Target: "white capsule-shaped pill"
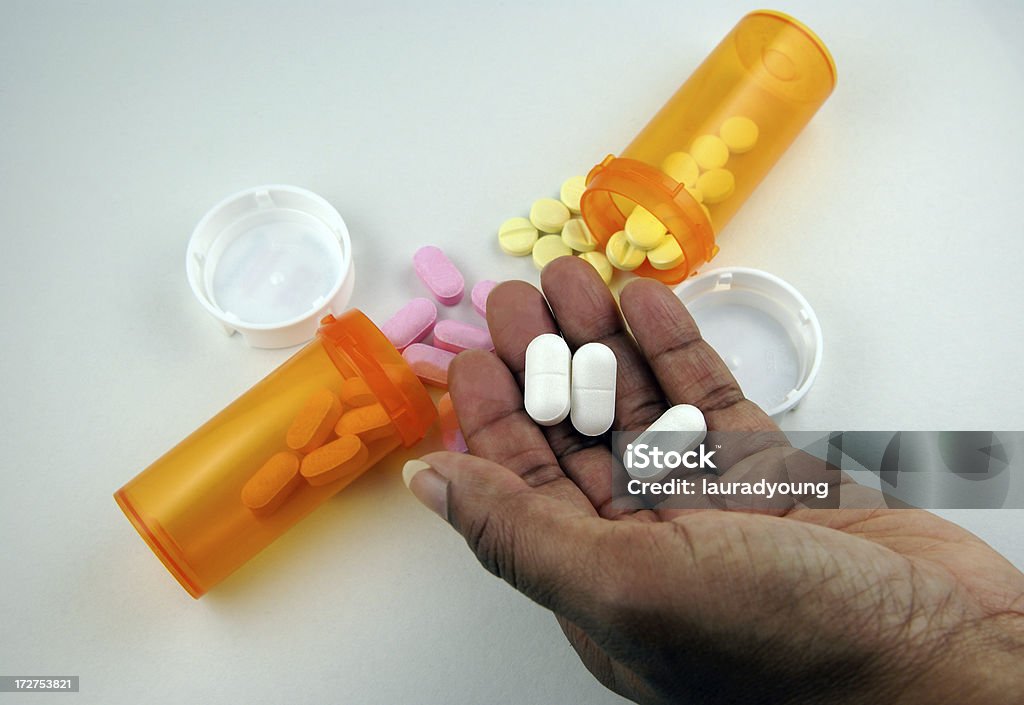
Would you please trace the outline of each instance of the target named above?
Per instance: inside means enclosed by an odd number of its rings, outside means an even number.
[[[681,455],[696,449],[705,439],[707,431],[706,421],[700,409],[687,403],[671,407],[667,410],[630,444],[630,448],[638,448],[642,445],[646,445],[650,448],[656,447],[663,453],[674,451]],[[628,473],[633,479],[650,482],[660,481],[671,472],[672,468],[663,463],[661,467],[656,467],[654,462],[646,462],[642,468],[631,462],[629,447],[623,457],[623,463]]]
[[[617,362],[613,352],[605,345],[598,343],[588,343],[579,348],[572,358],[571,401],[571,422],[577,431],[588,436],[597,436],[606,432],[611,426],[614,419]]]
[[[571,356],[567,343],[559,336],[551,333],[538,336],[531,341],[526,350],[525,362],[524,403],[527,413],[536,423],[546,426],[555,425],[565,419],[569,412],[570,403]]]

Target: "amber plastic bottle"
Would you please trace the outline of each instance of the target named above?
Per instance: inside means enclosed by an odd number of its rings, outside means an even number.
[[[436,418],[436,410],[428,393],[389,341],[361,312],[352,309],[339,318],[325,317],[315,339],[300,351],[115,493],[115,500],[146,542],[186,591],[196,599],[224,579],[305,516],[398,447],[418,443]],[[325,388],[338,394],[344,379],[361,378],[391,419],[393,433],[368,443],[366,461],[327,485],[314,486],[303,481],[271,515],[259,515],[244,505],[240,496],[244,485],[270,456],[288,450],[285,432],[312,393]]]
[[[826,46],[813,32],[797,20],[780,12],[764,10],[746,14],[619,156],[610,156],[591,170],[581,202],[582,216],[602,247],[615,232],[622,230],[629,211],[634,204],[644,206],[660,220],[681,245],[685,260],[671,270],[657,270],[645,262],[635,273],[675,284],[691,274],[717,254],[716,236],[726,225],[828,97],[836,82],[835,64]],[[725,167],[734,175],[735,189],[727,199],[715,204],[701,205],[683,186],[660,170],[665,158],[673,152],[687,152],[697,137],[718,134],[723,122],[734,115],[749,118],[760,128],[756,145],[746,153],[731,154]]]

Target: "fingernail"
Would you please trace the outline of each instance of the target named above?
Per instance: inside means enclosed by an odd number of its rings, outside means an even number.
[[[416,459],[405,462],[402,472],[403,480],[406,485],[420,502],[443,519],[447,520],[447,487],[448,481],[434,470],[429,464],[421,460]]]

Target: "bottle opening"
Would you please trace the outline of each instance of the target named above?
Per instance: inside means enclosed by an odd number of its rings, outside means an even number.
[[[609,155],[606,159],[592,169],[587,178],[587,189],[581,198],[581,213],[588,227],[603,247],[614,234],[623,229],[630,210],[638,205],[646,209],[658,219],[676,239],[685,255],[681,264],[670,269],[658,270],[646,262],[635,270],[636,274],[657,279],[665,283],[679,283],[716,254],[715,235],[709,215],[682,185],[655,168],[641,161]]]
[[[384,335],[361,311],[351,309],[338,318],[326,316],[317,334],[329,356],[343,374],[347,376],[347,371],[356,370],[388,413],[399,432],[404,446],[409,447],[422,439],[438,415],[429,394],[401,355]]]

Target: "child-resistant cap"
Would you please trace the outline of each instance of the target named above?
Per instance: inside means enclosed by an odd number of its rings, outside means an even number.
[[[778,277],[760,270],[740,267],[727,267],[708,271],[690,279],[675,288],[675,292],[694,318],[703,336],[727,364],[746,396],[776,420],[797,405],[811,387],[821,364],[823,340],[820,324],[811,306],[795,288]]]
[[[258,186],[233,194],[214,206],[197,225],[188,243],[186,267],[190,286],[204,308],[217,320],[226,334],[240,333],[249,346],[263,348],[283,348],[306,342],[314,336],[321,318],[344,311],[353,291],[354,274],[350,236],[341,215],[323,198],[305,189],[284,185]]]

